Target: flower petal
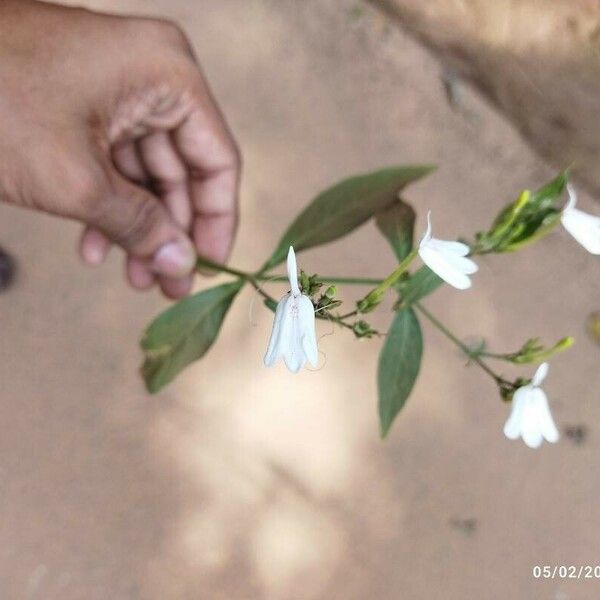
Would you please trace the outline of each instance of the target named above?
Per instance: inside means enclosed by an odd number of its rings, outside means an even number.
[[[283,354],[284,362],[289,371],[296,374],[301,370],[304,365],[305,361],[302,353],[301,355],[298,351],[292,352],[289,351]]]
[[[309,362],[313,367],[317,367],[318,363],[318,351],[315,327],[315,316],[314,307],[310,299],[303,294],[299,299],[299,314],[300,326],[301,342],[304,353]]]
[[[523,432],[523,440],[526,445],[530,448],[535,449],[539,447],[543,441],[543,437],[541,433],[538,429],[534,429]]]
[[[440,240],[436,238],[431,238],[427,245],[435,249],[445,253],[449,253],[454,254],[458,256],[467,256],[470,251],[470,247],[462,242],[454,241]]]
[[[427,216],[427,228],[419,244],[420,249],[422,247],[430,241],[432,236],[432,235],[431,212],[432,211],[428,211]]]
[[[268,346],[264,359],[265,366],[270,367],[279,359],[282,353],[282,347],[285,341],[285,333],[284,328],[286,313],[287,302],[290,298],[290,294],[286,294],[278,303],[275,314],[273,327]]]
[[[523,389],[525,400],[521,420],[521,431],[523,440],[528,447],[532,448],[536,448],[541,445],[543,438],[540,428],[538,408],[536,400],[536,395],[537,389],[526,385]]]
[[[565,229],[571,234],[573,238],[589,252],[595,255],[600,255],[600,217],[589,214],[574,208],[567,208],[563,210],[561,217],[561,222]]]
[[[549,363],[545,362],[540,364],[535,373],[532,379],[531,384],[532,386],[536,387],[540,386],[543,381],[546,377],[548,373],[549,369]]]
[[[297,298],[292,297],[290,305],[288,322],[289,328],[289,337],[283,348],[283,357],[286,367],[293,373],[298,373],[305,363],[306,359],[304,351],[302,347],[301,338],[301,333]]]
[[[449,284],[458,289],[464,290],[470,288],[472,284],[470,278],[451,264],[443,254],[425,245],[419,248],[419,254],[424,263],[441,278]]]
[[[575,189],[570,183],[566,183],[566,188],[568,193],[569,199],[567,204],[563,210],[570,210],[575,208],[577,200],[577,195]]]
[[[510,415],[505,424],[503,431],[505,436],[509,439],[514,440],[520,437],[521,431],[521,421],[524,403],[523,404],[522,398],[519,398],[519,391],[524,388],[520,388],[515,394],[512,401],[512,406]]]
[[[560,436],[559,432],[556,426],[549,407],[547,397],[543,390],[539,389],[534,390],[537,392],[537,399],[536,397],[539,424],[540,432],[547,441],[551,443],[555,443],[559,440]]]
[[[287,267],[288,277],[291,289],[292,295],[295,296],[299,296],[301,292],[300,291],[298,283],[298,277],[297,264],[294,250],[291,245],[288,252],[287,261]]]
[[[442,252],[441,254],[443,255],[447,262],[451,265],[457,270],[465,274],[473,274],[478,271],[478,265],[474,261],[469,258],[461,256],[451,252]]]

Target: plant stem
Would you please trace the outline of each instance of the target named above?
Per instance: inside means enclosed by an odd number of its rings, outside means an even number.
[[[227,273],[244,279],[249,280],[250,278],[255,279],[252,274],[217,263],[201,257],[198,257],[196,264],[197,269],[207,268],[215,271]]]
[[[254,279],[249,277],[245,277],[245,279],[264,299],[272,302],[276,304],[278,303],[275,299],[262,289],[260,285]]]
[[[512,358],[515,355],[511,354],[505,354],[495,353],[484,351],[480,352],[479,351],[479,356],[500,360],[503,360],[511,362]]]
[[[468,358],[474,362],[500,385],[512,385],[512,383],[508,381],[493,371],[477,354],[473,353],[469,347],[465,344],[456,336],[430,312],[425,307],[419,303],[414,303],[414,306],[440,331],[466,354]]]
[[[374,278],[344,277],[324,276],[317,275],[317,282],[328,284],[363,285],[368,286],[380,284],[383,280]],[[281,275],[277,275],[271,276],[262,274],[255,276],[256,280],[278,282],[284,282],[288,280],[287,276]]]
[[[252,274],[214,262],[204,258],[198,257],[196,265],[197,269],[204,267],[213,270],[226,273],[240,278],[247,282],[265,299],[276,303],[276,300],[262,289],[257,280]]]
[[[418,250],[414,249],[387,277],[371,292],[375,295],[381,294],[391,287],[406,271],[416,256]]]
[[[263,281],[284,282],[288,281],[287,275],[276,275],[272,276],[264,273],[256,274],[247,272],[237,269],[203,258],[197,258],[197,269],[206,268],[216,271],[227,273],[245,279],[252,279],[255,281]],[[318,276],[317,280],[323,283],[357,285],[377,285],[381,283],[383,279],[374,278]]]
[[[417,255],[417,249],[413,249],[386,278],[382,281],[361,300],[357,304],[358,308],[358,312],[369,312],[380,303],[386,291],[399,280],[401,276],[405,273]]]
[[[356,316],[358,314],[358,310],[354,310],[352,311],[340,316],[339,315],[339,319],[345,320],[345,319]]]

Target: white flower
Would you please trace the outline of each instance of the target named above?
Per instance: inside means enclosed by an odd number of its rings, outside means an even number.
[[[571,185],[567,183],[567,189],[569,196],[569,200],[561,215],[561,222],[565,229],[589,252],[595,255],[600,255],[600,217],[589,214],[575,208],[577,197],[575,191]]]
[[[470,288],[472,284],[468,276],[478,271],[477,265],[466,256],[470,250],[468,246],[460,242],[440,240],[432,237],[430,211],[427,216],[427,229],[419,245],[419,254],[424,263],[443,280],[454,287],[461,290]]]
[[[281,356],[290,372],[296,373],[303,367],[307,360],[315,368],[318,363],[318,353],[315,329],[315,313],[313,304],[308,296],[301,294],[298,283],[296,259],[293,247],[290,246],[287,259],[287,268],[291,291],[284,295],[277,305],[273,328],[264,361],[267,367],[272,366]]]
[[[539,386],[546,376],[549,368],[548,363],[543,363],[538,368],[530,384],[521,387],[514,393],[511,413],[504,427],[504,435],[511,440],[521,437],[527,446],[531,448],[538,448],[544,439],[554,444],[559,438],[559,433],[554,422],[548,405],[548,401],[545,393]]]

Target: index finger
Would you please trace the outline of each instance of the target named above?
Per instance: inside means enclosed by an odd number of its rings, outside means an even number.
[[[199,255],[217,262],[225,262],[229,256],[237,227],[238,215],[238,195],[240,172],[240,160],[237,148],[221,114],[207,91],[205,95],[186,118],[173,133],[173,139],[180,155],[188,168],[191,200],[194,214],[192,226],[192,234]]]

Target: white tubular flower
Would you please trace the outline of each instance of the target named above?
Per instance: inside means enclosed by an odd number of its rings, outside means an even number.
[[[318,363],[318,353],[315,329],[315,313],[313,304],[308,296],[301,294],[298,282],[296,258],[293,248],[290,246],[287,259],[287,270],[291,289],[278,303],[275,316],[273,328],[264,361],[265,366],[271,367],[281,356],[290,372],[296,373],[304,366],[307,360],[315,368]]]
[[[590,253],[596,255],[600,255],[600,217],[589,214],[575,208],[577,197],[574,188],[569,184],[567,184],[567,189],[569,196],[569,200],[561,215],[561,222],[565,229]]]
[[[514,440],[521,437],[527,446],[531,448],[538,448],[543,440],[553,443],[558,442],[559,434],[550,411],[546,394],[539,386],[547,375],[549,367],[548,363],[543,363],[538,368],[530,384],[521,387],[514,393],[511,413],[504,427],[504,433],[507,438]]]
[[[472,284],[469,275],[477,272],[478,267],[471,259],[467,258],[470,248],[461,242],[440,240],[432,237],[431,215],[430,211],[427,216],[427,229],[419,245],[418,253],[425,264],[442,279],[453,287],[462,290],[470,288]]]

